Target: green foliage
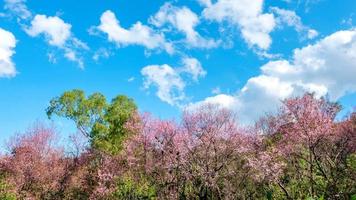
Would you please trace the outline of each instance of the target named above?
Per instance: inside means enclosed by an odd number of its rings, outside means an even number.
[[[117,184],[117,188],[114,194],[115,199],[134,200],[144,200],[142,199],[152,200],[156,199],[156,192],[155,187],[151,185],[149,181],[146,178],[142,177],[139,181],[133,180],[130,176],[126,176],[119,180]]]
[[[107,152],[113,154],[118,153],[122,148],[122,142],[130,135],[130,131],[125,128],[125,124],[133,115],[136,112],[137,108],[133,100],[125,96],[121,95],[118,96],[108,103],[103,95],[99,93],[95,93],[87,97],[83,91],[79,90],[72,90],[64,93],[59,97],[52,99],[49,106],[46,111],[49,118],[55,115],[60,117],[64,117],[75,122],[76,125],[80,132],[87,136],[93,147]]]
[[[37,148],[31,148],[44,142],[40,139],[47,134],[41,134],[20,144],[11,154],[0,157],[0,199],[10,200],[31,198],[38,199],[93,199],[112,200],[116,199],[133,200],[145,199],[149,200],[160,199],[205,199],[209,200],[226,199],[304,199],[313,200],[336,199],[356,199],[355,179],[356,175],[356,156],[355,151],[356,113],[350,119],[340,122],[334,122],[333,106],[323,105],[318,101],[310,106],[310,98],[304,99],[301,105],[295,98],[289,105],[300,117],[296,119],[281,115],[261,122],[261,128],[266,134],[246,137],[234,129],[233,122],[225,118],[226,111],[220,117],[212,118],[211,113],[192,116],[184,119],[183,125],[158,120],[144,116],[139,120],[136,106],[133,101],[125,96],[118,96],[109,103],[102,94],[97,93],[87,96],[80,90],[71,90],[52,100],[47,110],[48,117],[57,116],[66,118],[73,121],[81,132],[89,139],[91,146],[76,157],[68,157],[60,151],[50,156],[47,151],[41,151],[44,145]],[[308,111],[322,105],[322,111]],[[324,119],[324,114],[330,112],[332,116]],[[133,138],[131,130],[138,130]],[[197,134],[201,139],[195,141]],[[128,148],[122,148],[125,143]],[[235,137],[226,137],[231,134]]]
[[[3,176],[1,177],[0,178],[0,199],[3,200],[14,200],[18,199],[16,198],[16,194],[11,191],[11,186],[8,184],[6,182]]]
[[[356,194],[351,195],[351,199],[350,197],[351,200],[356,200]]]
[[[356,153],[355,153],[351,154],[351,155],[347,157],[347,164],[350,168],[351,170],[355,170],[356,172]]]

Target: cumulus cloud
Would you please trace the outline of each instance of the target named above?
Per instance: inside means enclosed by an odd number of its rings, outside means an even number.
[[[16,75],[16,70],[15,65],[12,60],[11,58],[14,53],[16,52],[12,49],[14,49],[16,45],[16,39],[14,35],[10,32],[0,28],[0,73],[0,77],[12,77]]]
[[[31,22],[31,26],[25,30],[27,34],[32,37],[36,37],[42,35],[44,36],[49,45],[54,46],[63,50],[64,50],[64,56],[69,60],[78,63],[81,68],[84,64],[82,58],[78,56],[77,50],[87,50],[88,46],[85,43],[74,37],[71,31],[71,24],[66,23],[60,18],[56,16],[36,15]]]
[[[218,47],[219,42],[212,39],[208,39],[203,37],[195,30],[196,26],[200,23],[198,16],[188,8],[184,6],[180,8],[172,5],[171,3],[165,3],[154,16],[151,16],[149,20],[151,24],[155,25],[157,27],[161,28],[167,25],[176,29],[180,32],[184,34],[186,38],[185,42],[189,47],[208,48]]]
[[[233,25],[238,27],[241,31],[242,38],[246,41],[249,46],[251,47],[255,46],[261,49],[265,50],[269,48],[272,42],[271,36],[269,35],[273,30],[275,26],[275,20],[273,14],[263,12],[263,0],[218,0],[214,3],[209,0],[200,0],[200,2],[205,8],[203,11],[203,15],[205,19],[216,21],[220,23],[226,21]]]
[[[152,85],[157,87],[157,91],[156,95],[163,101],[171,105],[175,105],[179,101],[183,100],[185,96],[183,91],[185,87],[185,83],[176,70],[170,66],[166,64],[162,65],[151,65],[144,67],[141,71],[141,73],[145,78],[144,86],[146,90]]]
[[[354,30],[339,31],[324,38],[313,45],[309,45],[303,48],[295,50],[293,60],[289,61],[284,60],[269,62],[261,68],[263,73],[270,76],[278,77],[283,81],[290,81],[298,84],[305,88],[316,88],[314,90],[321,95],[328,93],[332,100],[336,100],[344,95],[348,92],[356,92],[356,80],[354,76],[356,73],[356,30]]]
[[[210,97],[208,97],[203,101],[188,104],[185,108],[185,109],[192,110],[196,109],[204,105],[205,104],[212,104],[220,106],[221,108],[225,108],[232,109],[236,106],[236,99],[234,96],[223,94],[218,94],[218,95]]]
[[[79,55],[79,51],[86,50],[90,49],[85,43],[74,37],[71,31],[71,25],[65,22],[60,18],[56,16],[50,16],[42,15],[38,14],[33,17],[34,14],[30,11],[26,5],[27,0],[4,0],[4,9],[7,10],[6,16],[16,16],[19,23],[26,33],[32,37],[36,37],[40,35],[44,35],[49,45],[56,47],[64,51],[64,57],[71,61],[76,62],[82,69],[84,66],[83,58]],[[51,63],[56,63],[56,57],[55,52],[51,52],[47,54],[47,55]]]
[[[217,103],[236,110],[240,117],[242,123],[248,124],[265,113],[274,111],[281,101],[288,97],[302,94],[305,92],[314,92],[318,97],[328,95],[331,100],[337,100],[347,94],[356,92],[356,81],[355,77],[356,71],[356,30],[338,31],[328,36],[313,44],[300,49],[295,49],[292,60],[282,60],[270,61],[261,67],[261,75],[249,79],[243,88],[234,95],[224,95],[223,99],[220,95],[208,98],[191,106],[204,103],[209,103],[214,99]],[[230,99],[233,98],[232,104],[226,104],[226,99]]]
[[[10,13],[14,15],[20,19],[24,20],[29,19],[32,17],[32,14],[28,9],[26,5],[26,0],[4,0],[4,9],[10,11]]]
[[[141,71],[141,73],[144,77],[144,88],[147,89],[152,86],[157,87],[156,95],[163,101],[171,105],[176,105],[180,106],[180,103],[185,99],[185,95],[184,90],[187,84],[185,79],[182,76],[186,74],[192,77],[193,81],[197,81],[199,77],[205,77],[206,73],[197,59],[193,58],[184,58],[182,62],[184,66],[174,68],[166,64],[162,65],[151,65],[144,67]]]
[[[197,59],[188,57],[186,57],[182,59],[183,67],[179,68],[180,73],[181,72],[184,72],[190,75],[194,81],[198,81],[199,78],[204,77],[207,73],[203,68],[201,64]]]
[[[294,11],[282,9],[277,7],[273,7],[272,6],[271,11],[277,15],[276,20],[277,24],[281,25],[282,27],[285,23],[288,26],[293,27],[297,32],[305,35],[308,39],[312,39],[318,36],[318,32],[315,30],[308,27],[303,24],[301,19]]]
[[[123,28],[113,12],[107,9],[102,15],[100,19],[101,24],[95,28],[104,33],[107,34],[109,41],[114,42],[118,46],[136,45],[140,45],[150,50],[157,49],[161,49],[166,51],[167,53],[172,54],[174,51],[172,44],[166,41],[164,35],[156,32],[150,27],[145,25],[140,22],[137,22],[128,29]]]
[[[41,34],[44,34],[46,38],[50,45],[56,46],[60,47],[64,45],[71,35],[71,25],[64,22],[63,20],[56,16],[54,17],[48,17],[44,15],[36,15],[34,19],[32,20],[30,28],[26,30],[29,35],[33,37],[37,36]]]

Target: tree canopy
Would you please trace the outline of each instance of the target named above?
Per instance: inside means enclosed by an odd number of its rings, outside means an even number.
[[[179,122],[172,120],[163,120],[146,113],[139,115],[132,100],[124,96],[118,96],[108,103],[103,95],[96,93],[87,97],[82,90],[73,90],[53,99],[47,111],[49,117],[55,116],[64,117],[74,121],[82,133],[87,136],[92,145],[81,149],[77,139],[72,140],[74,147],[72,154],[64,146],[56,144],[57,134],[55,127],[40,124],[13,138],[8,144],[9,152],[0,155],[0,199],[12,200],[17,199],[95,199],[104,200],[129,199],[166,200],[191,199],[222,200],[227,199],[289,199],[334,199],[347,200],[356,198],[356,112],[352,113],[342,120],[335,120],[340,106],[323,98],[317,98],[312,94],[286,99],[276,113],[261,118],[254,126],[246,127],[240,126],[235,112],[215,105],[202,105],[192,110],[185,110]]]
[[[79,131],[87,137],[93,147],[100,149],[113,154],[117,153],[121,150],[123,141],[130,135],[130,131],[125,126],[126,123],[134,117],[137,111],[137,107],[132,99],[123,95],[119,95],[112,99],[110,103],[106,100],[105,96],[100,93],[93,93],[87,97],[83,90],[73,90],[64,92],[61,96],[53,98],[50,102],[50,106],[46,110],[48,117],[51,118],[55,116],[63,117],[73,121],[76,125]]]

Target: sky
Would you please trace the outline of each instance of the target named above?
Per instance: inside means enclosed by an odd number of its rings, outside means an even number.
[[[4,141],[17,132],[22,131],[37,121],[49,122],[44,112],[51,98],[58,96],[65,91],[73,89],[82,89],[88,94],[100,91],[109,100],[119,94],[124,94],[134,99],[141,112],[150,112],[159,117],[166,119],[178,118],[183,109],[193,109],[202,104],[211,103],[234,110],[242,124],[249,124],[268,112],[274,112],[283,99],[300,95],[306,92],[314,92],[317,97],[325,96],[333,101],[338,101],[343,107],[342,115],[352,111],[356,104],[356,0],[333,1],[329,0],[178,0],[174,1],[118,0],[53,0],[49,1],[37,0],[1,0],[0,7],[0,141]],[[62,119],[55,119],[54,123],[64,135],[75,131],[73,123]]]

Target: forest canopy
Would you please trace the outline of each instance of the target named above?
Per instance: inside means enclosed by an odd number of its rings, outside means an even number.
[[[2,152],[0,159],[0,199],[163,199],[356,199],[356,113],[351,113],[341,120],[334,119],[341,109],[338,104],[308,93],[303,96],[285,99],[277,112],[263,117],[250,126],[243,126],[238,123],[238,113],[212,104],[203,105],[197,108],[184,111],[179,121],[159,119],[148,113],[139,113],[134,100],[121,94],[108,102],[103,94],[95,93],[88,96],[82,90],[72,90],[52,99],[46,111],[49,118],[63,117],[74,122],[79,132],[71,137],[71,148],[56,144],[59,134],[55,127],[39,123],[12,138],[8,144],[8,152]]]

